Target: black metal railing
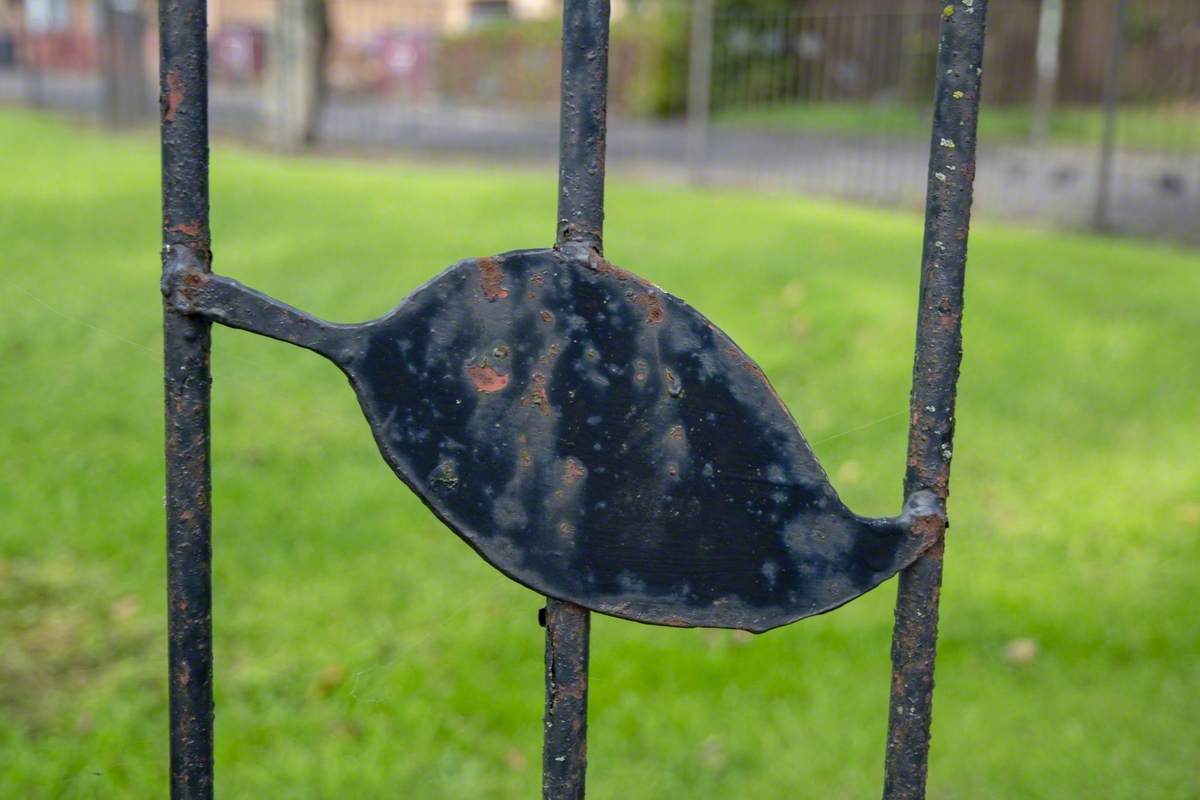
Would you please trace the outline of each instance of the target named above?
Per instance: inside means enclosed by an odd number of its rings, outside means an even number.
[[[987,3],[977,0],[946,5],[939,45],[920,288],[916,350],[910,406],[910,428],[905,489],[906,497],[920,491],[931,491],[944,504],[949,492],[957,380],[962,353],[961,322],[968,237],[975,167],[975,152]],[[930,516],[921,521],[936,544],[900,574],[892,649],[893,664],[884,796],[886,800],[907,800],[924,796],[930,735],[935,651],[946,517]]]
[[[182,313],[168,302],[164,307],[169,679],[172,798],[191,800],[212,797],[213,745],[213,673],[212,650],[210,407],[210,321],[206,318]],[[206,0],[164,0],[160,6],[160,80],[162,131],[163,257],[164,286],[173,273],[207,273],[210,269]]]
[[[767,630],[839,607],[899,572],[884,798],[895,800],[924,797],[956,384],[961,353],[961,321],[987,0],[958,0],[943,7],[940,29],[904,508],[898,517],[866,520],[842,505],[807,444],[758,367],[727,337],[688,305],[602,259],[609,17],[608,0],[565,0],[563,16],[558,218],[555,247],[461,261],[384,318],[354,326],[326,323],[212,272],[208,204],[207,69],[204,0],[169,0],[160,4],[163,171],[163,275],[165,350],[171,784],[173,798],[209,798],[213,791],[209,334],[212,321],[290,342],[326,356],[347,374],[387,463],[447,525],[500,571],[547,596],[543,793],[550,800],[584,797],[590,610],[654,624]],[[578,406],[615,407],[619,398],[625,416],[606,427]],[[417,386],[397,386],[406,366]],[[441,401],[453,414],[429,412]]]

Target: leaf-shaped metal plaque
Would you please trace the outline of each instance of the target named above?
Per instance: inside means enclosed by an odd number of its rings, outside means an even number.
[[[415,292],[387,316],[361,325],[329,325],[215,275],[179,291],[181,300],[215,319],[309,347],[333,360],[348,374],[384,458],[440,519],[503,573],[544,594],[617,616],[659,624],[767,629],[834,608],[867,591],[911,562],[930,543],[910,525],[918,514],[933,513],[921,497],[897,519],[866,519],[851,513],[840,500],[789,413],[755,363],[711,322],[682,301],[593,255],[573,256],[548,248],[460,262]]]

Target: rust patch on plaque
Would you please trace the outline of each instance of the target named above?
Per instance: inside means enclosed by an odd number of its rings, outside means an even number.
[[[661,299],[655,294],[647,292],[639,294],[634,300],[634,304],[644,311],[646,320],[649,324],[656,325],[663,321],[665,314]]]
[[[500,373],[486,363],[481,365],[467,367],[466,372],[476,390],[482,393],[494,393],[503,389],[509,384],[509,375]]]
[[[494,258],[485,258],[478,261],[478,267],[480,275],[480,285],[485,298],[490,301],[507,298],[509,294],[508,290],[503,286],[504,274],[499,260]]]
[[[568,458],[565,463],[563,479],[563,483],[568,486],[572,485],[582,478],[586,476],[586,471],[581,462],[573,458]]]
[[[521,400],[522,405],[529,407],[534,407],[545,416],[550,416],[550,410],[546,377],[540,373],[535,373],[532,378],[533,385],[531,391],[525,396]]]

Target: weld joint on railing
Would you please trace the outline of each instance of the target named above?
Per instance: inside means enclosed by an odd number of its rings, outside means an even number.
[[[561,254],[566,259],[583,263],[590,263],[596,258],[600,258],[602,253],[602,243],[598,236],[581,234],[571,237],[560,237],[559,241],[554,245],[554,250]]]
[[[160,288],[167,306],[178,313],[189,315],[197,312],[196,299],[198,294],[208,282],[211,272],[206,254],[188,246],[179,244],[170,244],[163,247],[163,268]]]
[[[928,489],[923,489],[914,492],[907,497],[901,515],[901,520],[911,525],[924,518],[938,518],[944,523],[948,523],[945,499]]]
[[[919,547],[919,552],[924,553],[943,540],[946,530],[949,526],[945,499],[930,490],[923,489],[912,493],[906,500],[899,520],[908,529],[911,535],[919,537],[923,540]]]

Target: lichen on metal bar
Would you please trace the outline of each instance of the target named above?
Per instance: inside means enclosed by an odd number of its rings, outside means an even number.
[[[905,492],[929,491],[944,505],[949,489],[957,380],[962,353],[961,324],[968,235],[975,168],[976,137],[988,0],[954,0],[943,7],[928,178],[925,239],[923,248]],[[930,517],[922,521],[923,533],[937,542],[900,574],[892,651],[893,664],[885,772],[884,800],[917,800],[924,797],[928,766],[934,666],[946,518]]]

